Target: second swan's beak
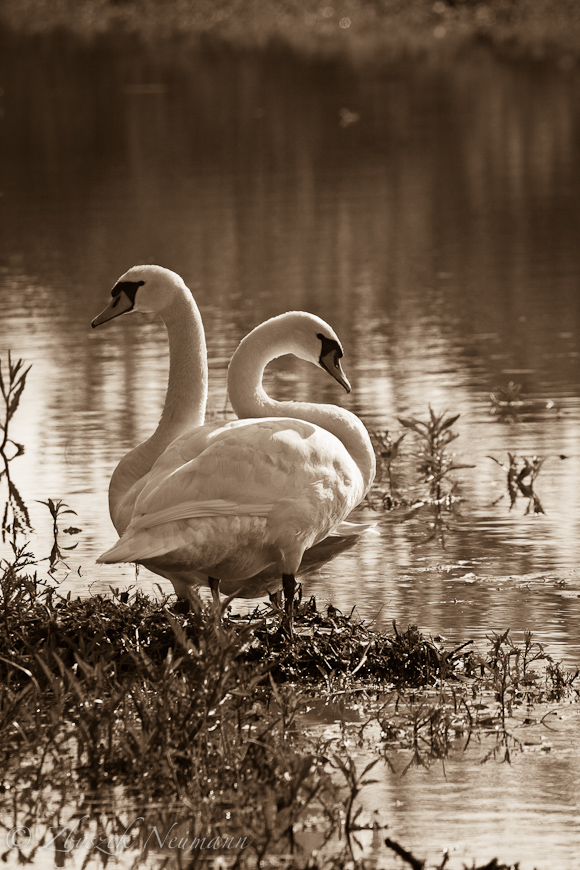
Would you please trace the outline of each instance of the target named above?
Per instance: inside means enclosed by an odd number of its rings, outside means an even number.
[[[94,328],[122,314],[132,310],[135,302],[122,290],[118,294],[114,296],[109,305],[99,314],[92,320],[91,325]]]
[[[351,386],[342,368],[339,355],[337,350],[334,348],[325,355],[321,355],[320,359],[320,363],[337,382],[343,386],[349,394],[351,390]]]

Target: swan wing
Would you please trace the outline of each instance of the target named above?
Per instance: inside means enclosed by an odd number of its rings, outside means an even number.
[[[276,504],[285,499],[299,496],[325,478],[348,485],[353,472],[353,463],[340,441],[315,425],[299,420],[283,418],[264,418],[233,421],[224,425],[213,424],[175,442],[156,463],[135,503],[132,524],[139,519],[141,529],[146,527],[148,516],[161,518],[154,523],[164,522],[163,516],[175,519],[171,512],[176,509],[185,518],[186,505],[197,512],[197,505],[213,514],[215,510],[233,514],[240,505],[243,514],[250,515],[252,504],[263,516],[263,506]]]
[[[138,516],[132,521],[131,526],[132,530],[150,529],[163,524],[184,520],[208,517],[229,516],[267,516],[273,507],[272,503],[257,504],[257,503],[246,504],[220,499],[202,501],[185,501],[155,512]]]
[[[223,565],[226,554],[231,563],[233,542],[249,544],[271,561],[274,550],[297,548],[299,562],[303,549],[329,534],[351,510],[359,488],[356,484],[356,467],[340,441],[331,434],[308,422],[289,418],[263,418],[210,426],[179,440],[157,462],[136,501],[131,523],[117,544],[98,561],[141,561],[172,553],[175,560],[187,550],[189,559],[210,569],[211,565]],[[186,461],[177,466],[178,458]]]

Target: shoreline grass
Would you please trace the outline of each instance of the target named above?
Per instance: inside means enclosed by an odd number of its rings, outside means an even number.
[[[381,760],[393,768],[392,753],[408,752],[408,766],[427,767],[484,733],[492,740],[484,760],[509,761],[522,747],[509,722],[516,710],[529,712],[534,704],[578,697],[577,674],[567,673],[528,635],[520,648],[505,634],[489,638],[489,650],[479,654],[468,642],[455,650],[422,636],[414,626],[387,635],[331,608],[321,614],[312,599],[298,606],[295,644],[288,641],[272,608],[262,608],[250,616],[217,618],[211,605],[195,613],[179,613],[167,599],[155,600],[138,591],[76,598],[60,596],[53,582],[38,579],[30,553],[15,549],[13,562],[3,563],[0,578],[0,818],[8,836],[14,828],[39,831],[33,846],[12,844],[25,864],[61,828],[55,847],[66,852],[72,842],[93,842],[98,835],[108,841],[134,818],[143,820],[131,830],[130,846],[140,854],[166,840],[161,834],[151,843],[152,829],[179,830],[181,838],[201,841],[211,831],[231,866],[254,868],[292,854],[294,867],[314,866],[296,856],[293,839],[310,824],[330,850],[320,852],[317,868],[355,867],[352,837],[361,827],[358,798],[372,767]],[[338,722],[341,736],[329,737],[302,725],[303,713],[314,704],[325,704]],[[369,729],[376,757],[361,771],[349,751],[348,734],[361,746]],[[386,837],[385,847],[416,860],[403,846]],[[361,720],[348,714],[353,707],[363,711]]]
[[[195,2],[191,0],[5,0],[0,11],[0,22],[21,34],[44,34],[59,30],[71,32],[86,40],[128,32],[150,42],[214,38],[241,48],[263,48],[272,43],[284,43],[299,52],[323,55],[344,55],[355,61],[381,63],[417,55],[449,56],[487,46],[501,55],[538,60],[555,60],[567,69],[574,68],[580,59],[580,7],[572,0],[435,0],[334,0],[319,0],[315,3],[293,0],[281,3],[272,0],[230,0]]]

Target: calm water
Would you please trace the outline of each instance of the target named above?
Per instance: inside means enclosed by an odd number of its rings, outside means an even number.
[[[83,531],[60,539],[65,546],[76,544],[57,573],[64,587],[82,595],[135,581],[131,567],[95,566],[95,558],[116,540],[107,512],[107,483],[118,459],[154,429],[163,401],[167,370],[166,336],[157,321],[143,317],[124,318],[93,332],[89,321],[102,309],[115,279],[135,262],[156,262],[178,271],[191,287],[205,320],[210,366],[210,417],[225,416],[225,367],[240,338],[258,322],[290,308],[305,308],[329,320],[343,340],[353,392],[347,398],[316,370],[292,360],[279,361],[268,370],[268,388],[274,395],[344,403],[374,429],[399,432],[398,416],[426,416],[428,407],[458,413],[456,463],[474,466],[455,473],[464,502],[446,521],[445,541],[429,540],[428,517],[399,510],[377,513],[381,535],[344,554],[306,584],[306,592],[386,626],[394,619],[459,642],[511,628],[516,641],[527,628],[569,666],[580,662],[580,577],[576,566],[580,529],[580,79],[576,73],[493,61],[484,55],[444,64],[422,62],[356,70],[341,62],[299,59],[279,51],[257,55],[217,47],[145,49],[131,40],[83,46],[63,38],[27,40],[0,36],[0,72],[3,95],[0,129],[0,349],[33,364],[11,435],[27,447],[11,471],[32,518],[31,546],[39,559],[51,551],[51,519],[37,500],[62,499],[78,514],[62,521]],[[449,826],[441,824],[437,842],[465,834],[465,858],[510,847],[498,857],[534,867],[529,822],[541,808],[553,823],[535,832],[538,856],[549,856],[551,870],[565,870],[580,849],[578,823],[578,757],[561,747],[500,769],[458,758],[456,777],[422,772],[404,779],[405,801],[389,773],[377,802],[393,808],[402,838],[421,855],[433,849],[433,809],[444,797]],[[546,513],[527,516],[523,497],[510,510],[503,471],[489,456],[506,463],[508,454],[546,457],[535,487]],[[525,405],[514,419],[492,413],[490,393],[512,381],[520,385]],[[395,473],[412,462],[413,441],[405,439]],[[428,806],[414,800],[413,782],[432,801]],[[153,590],[158,579],[142,571],[138,582]]]

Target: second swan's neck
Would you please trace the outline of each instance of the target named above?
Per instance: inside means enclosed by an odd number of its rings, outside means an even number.
[[[204,423],[208,387],[207,356],[204,331],[200,313],[190,292],[184,287],[184,293],[174,298],[172,306],[161,314],[167,329],[169,342],[169,374],[167,391],[163,411],[157,428],[151,437],[128,453],[117,466],[111,479],[109,494],[111,514],[117,530],[125,525],[127,507],[123,500],[135,483],[148,473],[155,461],[173,440],[191,429],[196,428]]]
[[[238,418],[285,417],[303,420],[314,424],[328,431],[342,442],[360,470],[366,492],[374,479],[376,463],[373,447],[365,427],[356,415],[336,405],[293,401],[275,401],[265,391],[262,384],[265,367],[275,358],[293,352],[288,340],[282,334],[267,344],[251,333],[239,345],[232,358],[228,371],[228,393],[234,411]]]

